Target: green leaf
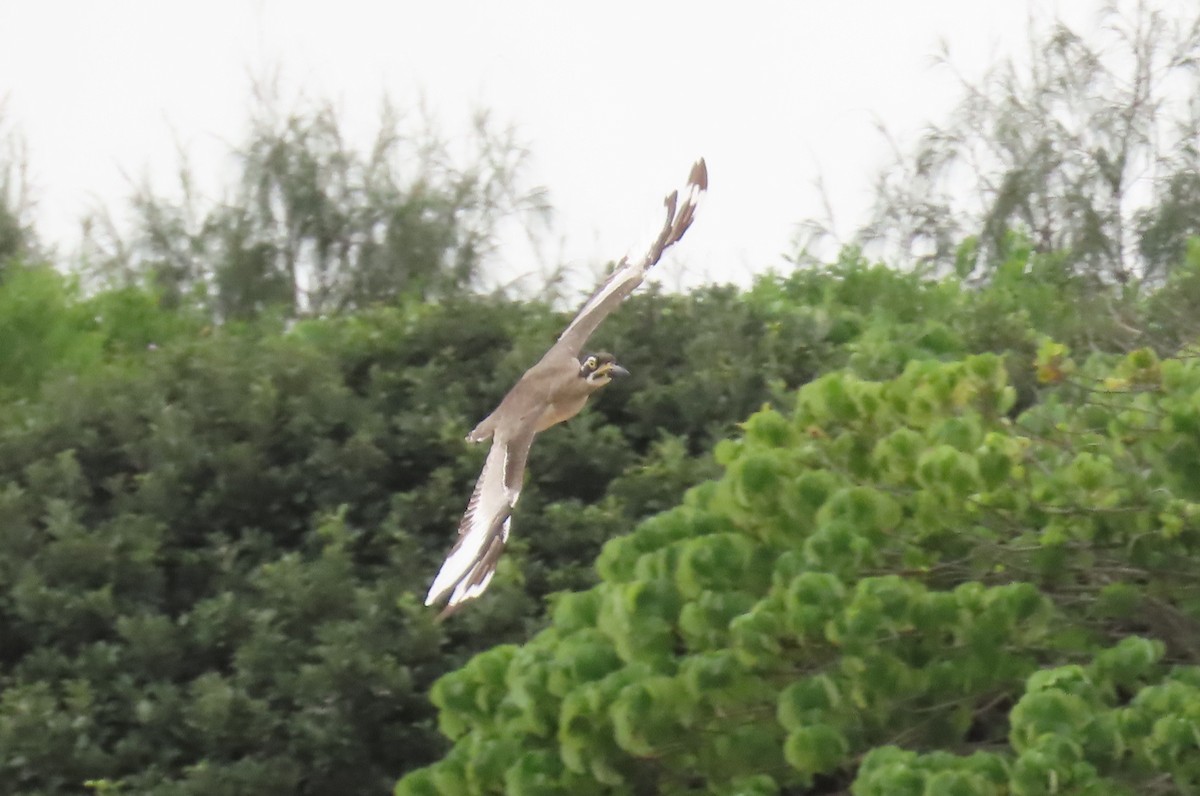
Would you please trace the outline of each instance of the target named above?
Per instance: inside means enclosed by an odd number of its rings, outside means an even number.
[[[795,729],[790,732],[784,746],[784,756],[788,764],[801,773],[809,776],[833,771],[848,764],[849,744],[845,737],[830,725],[819,724]]]

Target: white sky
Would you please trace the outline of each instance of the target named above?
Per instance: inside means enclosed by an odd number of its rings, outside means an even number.
[[[695,156],[707,157],[712,185],[701,215],[661,276],[669,284],[710,280],[746,283],[751,274],[784,267],[798,221],[822,213],[814,179],[822,174],[843,234],[860,221],[870,198],[870,177],[889,157],[876,121],[909,140],[926,121],[942,119],[957,97],[957,79],[931,57],[945,39],[954,65],[967,76],[1026,46],[1026,20],[1054,15],[1086,28],[1100,1],[891,0],[706,2],[368,2],[113,0],[108,2],[0,0],[0,94],[4,118],[27,139],[40,233],[69,252],[77,242],[80,216],[99,203],[115,207],[130,191],[130,178],[170,186],[177,166],[176,141],[184,144],[207,189],[215,193],[230,168],[229,145],[242,137],[252,77],[280,68],[285,87],[336,101],[352,131],[371,136],[384,93],[402,107],[423,95],[449,131],[465,129],[472,109],[483,106],[516,128],[534,152],[532,182],[548,187],[556,213],[547,256],[590,270],[620,255],[658,221],[661,197],[681,181]],[[538,268],[519,242],[512,242],[494,265],[497,283]]]

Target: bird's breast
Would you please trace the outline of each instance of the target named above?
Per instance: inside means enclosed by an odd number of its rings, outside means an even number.
[[[569,419],[580,412],[586,403],[589,396],[585,393],[581,395],[568,397],[561,397],[547,405],[543,411],[537,427],[538,432]]]

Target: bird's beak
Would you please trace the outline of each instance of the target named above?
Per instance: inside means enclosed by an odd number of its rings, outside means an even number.
[[[622,377],[630,375],[629,371],[613,362],[608,369],[608,374],[613,377]]]

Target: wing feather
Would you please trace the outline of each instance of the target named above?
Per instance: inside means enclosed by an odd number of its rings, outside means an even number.
[[[497,563],[509,536],[512,511],[519,498],[527,457],[534,435],[531,428],[510,438],[495,438],[459,526],[458,538],[430,587],[424,604],[431,605],[447,599],[447,605],[443,615],[450,613],[463,603],[481,595],[492,579]]]
[[[555,348],[578,356],[587,340],[604,319],[642,282],[647,271],[658,262],[665,250],[682,238],[692,222],[697,208],[708,187],[706,163],[701,158],[693,166],[683,196],[683,204],[679,205],[679,191],[674,192],[665,198],[666,220],[657,238],[640,258],[633,260],[623,257],[613,272],[586,302],[558,339]]]

